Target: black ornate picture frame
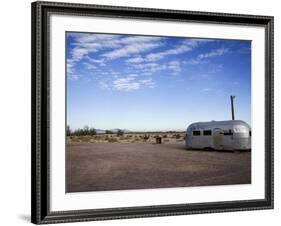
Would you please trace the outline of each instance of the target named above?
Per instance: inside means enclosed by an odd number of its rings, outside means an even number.
[[[31,221],[38,224],[71,222],[130,218],[178,215],[234,211],[269,209],[273,209],[273,97],[273,17],[269,16],[246,15],[172,10],[122,7],[65,3],[47,2],[34,2],[32,5],[32,170],[32,198]],[[102,17],[162,21],[170,21],[182,23],[194,22],[193,23],[236,25],[249,27],[254,26],[265,28],[265,110],[265,159],[265,198],[252,200],[207,202],[191,204],[181,204],[145,206],[76,210],[58,211],[51,211],[50,206],[50,144],[52,141],[49,136],[51,124],[49,120],[50,102],[50,67],[49,56],[50,52],[49,37],[50,15],[64,15],[96,17]]]

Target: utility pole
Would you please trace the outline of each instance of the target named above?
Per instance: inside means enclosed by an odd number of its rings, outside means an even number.
[[[230,97],[231,101],[231,106],[232,116],[232,120],[235,120],[234,109],[234,101],[233,103],[234,98],[236,97],[231,95]]]

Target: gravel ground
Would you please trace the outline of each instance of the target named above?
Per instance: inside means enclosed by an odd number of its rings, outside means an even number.
[[[214,151],[192,150],[185,150],[183,142],[171,144],[148,144],[144,143],[138,144],[123,144],[119,143],[97,144],[68,144],[66,152],[66,192],[102,191],[107,190],[141,189],[150,188],[184,187],[193,186],[221,185],[240,184],[247,184],[251,183],[251,152],[228,152]]]

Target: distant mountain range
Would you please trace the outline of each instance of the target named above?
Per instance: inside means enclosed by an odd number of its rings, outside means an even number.
[[[126,129],[122,129],[114,128],[116,129],[112,129],[108,130],[114,133],[117,133],[119,129],[120,130],[124,132],[124,133],[128,133],[132,131]],[[106,132],[106,130],[98,129],[96,129],[96,133],[99,134],[105,134]]]

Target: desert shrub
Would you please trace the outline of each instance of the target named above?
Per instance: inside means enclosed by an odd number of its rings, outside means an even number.
[[[95,128],[91,128],[88,126],[84,126],[84,128],[82,129],[80,128],[73,131],[72,132],[69,126],[67,126],[67,134],[78,136],[85,136],[90,135],[92,136],[97,134],[96,131],[96,129]]]
[[[182,138],[181,137],[181,135],[179,134],[175,134],[171,137],[178,139]]]
[[[92,136],[97,134],[96,131],[96,129],[94,128],[90,128],[88,131],[89,134],[87,135],[92,135]]]
[[[96,140],[103,140],[105,138],[101,135],[96,135],[92,137]]]
[[[118,139],[116,138],[110,138],[109,137],[108,142],[113,143],[114,142],[118,142]]]
[[[119,129],[117,132],[117,136],[123,136],[124,135],[124,131],[123,131]]]
[[[146,135],[142,137],[144,141],[146,141],[151,137],[148,135]]]
[[[91,138],[90,136],[80,136],[79,139],[81,142],[89,142]]]
[[[114,132],[110,130],[106,130],[105,133],[108,134],[114,134]]]
[[[164,133],[163,138],[167,138],[167,135],[165,134]]]
[[[89,126],[85,125],[87,126],[83,126],[85,127],[81,130],[82,134],[83,136],[84,134],[84,136],[89,134],[89,129],[90,131]]]

